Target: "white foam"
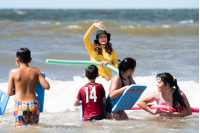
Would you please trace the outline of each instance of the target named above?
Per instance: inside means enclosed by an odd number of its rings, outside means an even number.
[[[167,25],[162,25],[161,27],[165,28],[169,28],[171,26]]]
[[[131,29],[135,28],[135,26],[129,25],[127,26],[120,26],[121,29],[131,28]]]
[[[180,23],[193,23],[193,20],[182,20],[184,21],[180,21]]]
[[[83,78],[79,76],[74,76],[73,80],[71,81],[63,81],[53,80],[47,79],[50,84],[50,90],[45,91],[44,108],[44,112],[52,112],[50,113],[63,112],[69,110],[73,111],[77,109],[78,108],[73,106],[73,103],[78,93],[79,89],[87,83],[87,78]],[[193,81],[178,81],[178,84],[181,90],[184,92],[188,99],[191,106],[192,107],[199,107],[199,83],[197,83]],[[139,77],[134,77],[135,82],[138,84],[143,84],[147,85],[147,89],[144,92],[141,97],[142,97],[151,92],[157,90],[156,84],[156,80],[155,75],[151,75],[153,76]],[[103,85],[106,92],[107,96],[109,92],[110,81],[106,81],[105,79],[99,77],[96,81],[97,83],[101,83]],[[12,112],[14,107],[14,96],[11,96],[8,103],[6,110],[6,112]],[[0,90],[7,92],[8,83],[0,83]]]
[[[58,25],[61,25],[61,22],[57,22],[54,24]]]
[[[49,22],[41,21],[39,22],[42,24],[49,24]]]
[[[15,11],[17,14],[22,15],[26,14],[26,12],[24,11],[17,11],[19,10]]]
[[[68,29],[81,29],[83,27],[76,25],[69,25],[64,28]]]

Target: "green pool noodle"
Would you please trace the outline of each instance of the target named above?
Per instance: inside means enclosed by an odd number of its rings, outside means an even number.
[[[46,63],[55,64],[70,65],[95,65],[100,66],[100,62],[92,61],[87,61],[73,60],[62,60],[50,59],[46,59]],[[105,67],[112,70],[113,71],[118,74],[119,73],[118,68],[115,67],[109,64],[106,64]]]

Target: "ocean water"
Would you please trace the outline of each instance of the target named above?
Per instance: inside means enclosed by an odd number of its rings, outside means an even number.
[[[126,111],[129,117],[135,119],[131,121],[123,121],[107,120],[91,122],[84,122],[79,120],[79,108],[73,106],[73,102],[80,88],[88,82],[84,75],[85,65],[65,65],[47,64],[45,59],[72,60],[84,60],[89,61],[89,55],[86,49],[83,41],[83,37],[88,28],[94,23],[102,21],[106,28],[107,32],[111,33],[111,42],[120,60],[126,57],[136,58],[137,64],[136,70],[133,77],[137,84],[146,84],[147,88],[142,95],[143,96],[157,89],[155,76],[157,73],[168,72],[177,77],[179,87],[186,95],[192,107],[199,107],[199,13],[198,9],[160,10],[39,10],[1,9],[0,14],[0,90],[7,92],[9,70],[17,67],[15,60],[15,55],[17,50],[22,47],[26,47],[31,50],[32,58],[31,67],[36,67],[46,74],[46,78],[49,82],[51,87],[49,91],[45,91],[44,112],[40,114],[40,120],[38,125],[32,125],[20,128],[14,128],[12,121],[12,115],[14,104],[14,96],[10,97],[7,108],[3,116],[0,116],[0,132],[18,132],[22,133],[29,132],[39,132],[43,133],[52,132],[153,132],[199,132],[199,113],[194,113],[190,116],[183,118],[159,118],[141,110],[137,111]],[[103,84],[108,96],[110,81],[98,77],[97,82]],[[94,40],[97,28],[95,28],[90,38],[91,42]],[[116,74],[112,73],[113,77]]]

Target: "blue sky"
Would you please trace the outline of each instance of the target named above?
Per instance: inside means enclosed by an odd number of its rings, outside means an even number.
[[[165,8],[169,9],[178,8],[199,8],[199,0],[0,0],[0,8],[27,8],[36,8],[55,9],[143,9],[156,8],[160,9]]]

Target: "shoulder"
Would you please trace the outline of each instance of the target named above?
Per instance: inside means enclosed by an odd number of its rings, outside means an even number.
[[[98,83],[96,83],[95,86],[96,87],[104,88],[102,84]]]
[[[82,86],[79,90],[78,92],[81,93],[85,92],[85,87],[87,86]]]
[[[112,80],[115,79],[120,79],[120,77],[117,73],[112,79]]]
[[[149,94],[159,95],[158,94],[159,92],[158,91],[154,91]]]
[[[14,76],[19,70],[19,68],[15,68],[15,69],[10,70],[9,74],[10,76]]]
[[[147,94],[147,96],[151,96],[155,98],[156,100],[158,97],[158,93],[160,92],[156,91],[152,91],[154,92],[149,92],[151,93]]]
[[[29,68],[35,71],[39,72],[41,71],[37,68],[31,67]]]
[[[18,68],[14,68],[16,69],[12,69],[11,68],[10,73],[14,73],[20,69]]]
[[[41,71],[37,68],[30,67],[31,71],[32,71],[37,74],[41,74]]]
[[[81,87],[79,91],[85,89],[86,86],[87,88],[87,85],[85,85]]]
[[[113,48],[112,50],[112,54],[116,54],[116,52]]]
[[[120,76],[118,75],[116,75],[112,78],[111,83],[113,81],[117,81],[121,80]]]
[[[121,84],[121,79],[119,75],[116,75],[112,78],[111,83],[112,84],[116,84],[121,85],[122,83]]]
[[[186,97],[183,91],[179,90],[179,93],[182,97]]]

